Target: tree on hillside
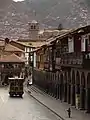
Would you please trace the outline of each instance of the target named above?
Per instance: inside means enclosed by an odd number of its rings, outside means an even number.
[[[62,30],[63,29],[63,25],[60,23],[58,26],[58,30]]]

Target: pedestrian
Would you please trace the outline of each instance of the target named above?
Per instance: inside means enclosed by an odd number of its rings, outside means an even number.
[[[68,110],[67,110],[69,118],[71,118],[71,109],[69,107]]]

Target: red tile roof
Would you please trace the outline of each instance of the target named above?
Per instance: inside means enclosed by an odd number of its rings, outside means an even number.
[[[3,40],[2,42],[0,39],[0,47],[4,47],[5,44]]]
[[[19,49],[19,48],[14,46],[10,44],[7,44],[5,47],[5,51],[10,52],[25,52],[23,50]]]
[[[25,61],[16,55],[15,54],[11,54],[11,55],[2,56],[0,59],[0,64],[1,62],[4,63],[24,63]]]

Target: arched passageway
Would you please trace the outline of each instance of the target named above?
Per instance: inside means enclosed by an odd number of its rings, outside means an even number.
[[[72,71],[72,79],[71,84],[72,82],[71,89],[71,105],[74,106],[75,106],[75,73],[76,72]]]
[[[59,85],[59,98],[61,101],[61,95],[60,97],[61,93],[61,90],[60,92],[61,88],[61,80],[60,82],[61,78],[61,73],[59,71],[59,77],[58,75],[59,79],[58,77],[59,81],[58,79]]]
[[[60,83],[59,72],[57,72],[57,76],[56,79],[57,83],[56,90],[56,98],[59,99],[59,83],[60,85],[59,81]]]
[[[64,102],[67,102],[67,72],[65,72],[64,77]]]
[[[64,84],[63,79],[64,81],[63,76],[63,74],[61,74],[60,77],[60,100],[63,100],[64,95],[63,97],[64,93],[63,91],[64,89],[63,90],[64,85],[63,82]]]
[[[87,92],[86,93],[87,99],[86,104],[87,102],[87,112],[90,113],[90,73],[88,73],[87,78]]]
[[[53,90],[54,84],[53,83],[54,75],[52,71],[51,74],[51,86],[50,90],[51,92],[51,96],[53,96]]]
[[[76,102],[75,100],[76,106],[76,108],[79,109],[80,107],[80,75],[78,71],[77,70],[76,77],[76,95],[75,93],[76,97],[75,95],[76,100],[75,98]]]
[[[54,96],[54,78],[55,80],[54,76],[55,76],[53,72],[52,74],[52,82],[51,91],[53,98]]]
[[[85,76],[84,71],[81,75],[81,82],[80,95],[81,100],[80,101],[80,109],[83,110],[85,109],[85,105],[86,95],[85,82]]]
[[[52,72],[50,72],[49,77],[50,75],[49,80],[49,94],[52,95]]]
[[[56,81],[56,73],[54,73],[54,82],[53,80],[54,84],[52,85],[54,85],[53,90],[54,96],[56,99],[56,84],[57,86]]]
[[[46,72],[46,93],[49,93],[49,72]]]
[[[67,101],[69,105],[71,102],[71,73],[72,72],[68,71],[68,75],[67,86],[68,86],[67,91]]]

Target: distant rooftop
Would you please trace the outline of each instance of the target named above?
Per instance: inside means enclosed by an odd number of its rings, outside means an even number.
[[[25,61],[16,55],[14,54],[10,54],[12,55],[5,55],[7,56],[3,55],[0,59],[0,64],[1,62],[4,63],[24,63]]]
[[[16,42],[18,43],[28,47],[36,47],[34,48],[40,47],[45,44],[46,44],[45,40],[44,42],[39,42],[41,41],[36,42],[32,41],[34,42]]]
[[[29,21],[28,24],[32,23],[36,24],[39,23],[35,20],[31,20],[33,21]]]
[[[19,48],[14,46],[10,44],[7,44],[5,47],[5,51],[8,52],[25,52],[23,50],[19,49]]]

